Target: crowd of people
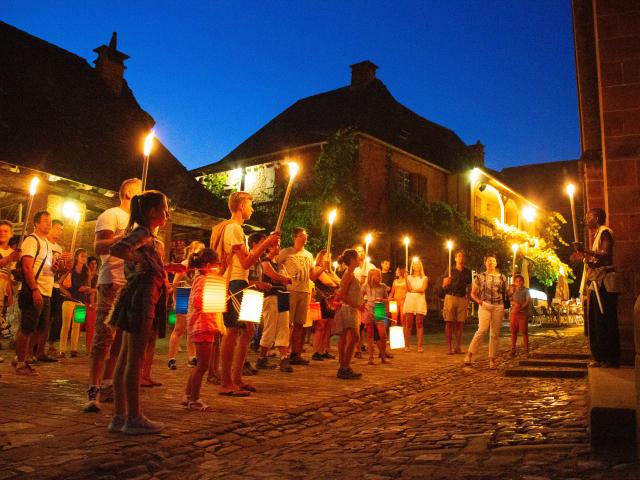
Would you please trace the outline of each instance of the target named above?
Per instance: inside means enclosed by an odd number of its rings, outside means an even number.
[[[313,324],[311,362],[335,359],[330,348],[331,335],[339,335],[337,379],[351,380],[363,376],[352,369],[352,359],[368,353],[368,364],[387,363],[394,356],[387,350],[388,327],[398,324],[403,327],[406,351],[410,351],[414,326],[417,333],[416,352],[423,352],[424,321],[428,308],[425,293],[430,283],[420,259],[413,259],[408,270],[402,266],[391,272],[389,260],[382,261],[380,270],[367,259],[361,245],[345,250],[338,258],[338,268],[333,269],[330,255],[322,250],[315,257],[306,249],[307,233],[303,227],[293,229],[290,247],[281,248],[280,232],[251,234],[246,242],[242,224],[253,215],[252,198],[248,192],[233,192],[228,201],[231,218],[213,227],[209,246],[196,240],[188,246],[182,263],[164,263],[164,246],[155,233],[166,224],[169,214],[166,197],[159,191],[142,191],[139,179],[126,179],[120,187],[120,204],[103,212],[96,221],[94,258],[81,248],[70,254],[58,244],[64,225],[45,211],[35,213],[32,232],[18,245],[12,243],[12,222],[0,221],[0,300],[3,312],[17,300],[20,312],[13,364],[15,375],[37,376],[33,365],[66,357],[70,332],[70,357],[77,356],[81,324],[73,321],[75,310],[86,307],[86,349],[90,352],[86,412],[99,412],[103,403],[113,402],[115,408],[108,430],[132,435],[159,432],[164,425],[143,415],[138,389],[160,385],[151,376],[156,339],[166,333],[168,310],[172,305],[177,287],[190,288],[187,313],[178,313],[169,342],[167,369],[178,370],[177,353],[185,336],[189,371],[181,404],[190,409],[205,411],[211,409],[200,396],[203,381],[217,385],[220,396],[246,397],[258,389],[245,378],[262,369],[278,369],[285,374],[294,373],[294,367],[308,365],[311,361],[303,356],[309,328]],[[478,328],[463,359],[468,366],[475,361],[485,333],[489,332],[489,368],[495,368],[499,333],[505,312],[509,308],[512,339],[511,355],[515,357],[518,332],[523,336],[523,353],[528,354],[527,313],[532,300],[519,275],[510,286],[498,270],[496,254],[488,253],[484,260],[485,270],[473,278],[462,251],[457,251],[454,265],[437,280],[436,288],[443,298],[447,354],[462,354],[462,326],[467,318],[470,299],[478,304]],[[204,306],[205,278],[212,272],[229,284],[226,312],[210,313]],[[260,290],[264,295],[261,324],[239,320],[239,306],[247,289]],[[251,346],[259,353],[255,367],[246,358]],[[0,330],[9,331],[3,315]],[[384,305],[384,316],[376,312],[380,304]],[[269,362],[272,349],[278,364]],[[17,280],[22,283],[19,291],[13,292]],[[314,307],[320,313],[311,318]],[[388,308],[391,301],[396,311]]]

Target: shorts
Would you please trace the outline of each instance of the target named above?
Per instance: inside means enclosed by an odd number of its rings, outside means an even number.
[[[528,334],[528,318],[526,312],[513,312],[513,310],[510,314],[510,333],[519,333],[524,335]]]
[[[238,322],[239,314],[239,310],[235,308],[234,303],[230,296],[227,301],[227,311],[223,315],[223,322],[226,328],[244,328],[246,324]],[[248,287],[248,282],[244,280],[231,280],[229,283],[229,293],[231,294],[239,292]],[[237,301],[238,305],[242,302],[242,293],[240,293],[234,297]]]
[[[214,332],[198,332],[200,333],[190,335],[190,341],[193,343],[213,343],[216,333]]]
[[[311,296],[311,294],[307,292],[292,292],[290,294],[290,312],[289,317],[292,324],[296,324],[304,326],[307,321]]]
[[[443,314],[445,322],[455,322],[464,323],[467,317],[467,313],[469,301],[466,297],[460,297],[452,295],[446,295],[444,301]]]
[[[114,336],[115,330],[105,323],[109,315],[111,309],[123,285],[113,284],[103,284],[97,286],[97,295],[96,318],[94,334],[91,351],[93,355],[97,353],[105,354],[109,351],[114,341]]]
[[[288,347],[290,331],[289,326],[289,311],[280,312],[278,308],[278,297],[274,295],[265,297],[263,311],[263,331],[259,346],[268,348],[274,347]]]
[[[21,321],[20,328],[22,333],[29,334],[39,331],[44,331],[47,326],[50,314],[51,302],[50,297],[42,296],[43,302],[40,308],[36,307],[32,302],[28,305],[21,309]]]

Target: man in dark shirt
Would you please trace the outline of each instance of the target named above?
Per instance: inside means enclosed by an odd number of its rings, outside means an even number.
[[[390,260],[383,260],[381,263],[381,277],[382,283],[386,285],[390,289],[392,286],[395,277],[394,272],[391,271],[390,266]]]
[[[464,251],[458,251],[455,255],[455,268],[452,269],[450,276],[445,271],[442,287],[445,293],[443,314],[445,321],[445,331],[448,347],[448,354],[461,353],[461,342],[462,328],[467,316],[469,288],[472,282],[472,277],[471,272],[468,268],[464,267]],[[453,349],[452,343],[454,331],[455,333],[455,349]]]

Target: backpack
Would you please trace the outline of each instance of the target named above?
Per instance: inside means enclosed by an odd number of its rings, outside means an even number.
[[[225,220],[213,226],[210,241],[210,248],[215,251],[221,264],[220,273],[221,277],[226,271],[230,277],[231,271],[231,264],[234,253],[228,254],[224,251],[224,232],[227,226],[234,222],[231,220]]]
[[[24,275],[22,267],[22,258],[20,258],[17,263],[15,268],[11,272],[13,279],[17,282],[24,282]],[[40,252],[40,242],[36,236],[31,234],[26,237],[32,237],[36,240],[37,244],[36,251],[34,258],[34,264]],[[44,261],[43,261],[35,276],[36,281],[41,271],[44,264]]]

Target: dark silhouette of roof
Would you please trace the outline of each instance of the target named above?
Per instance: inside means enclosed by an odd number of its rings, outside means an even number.
[[[144,137],[155,123],[152,117],[140,107],[125,80],[120,97],[110,90],[97,71],[89,65],[85,59],[0,21],[0,161],[35,169],[89,185],[117,191],[122,180],[135,176],[140,177],[142,172],[142,147]],[[151,156],[147,187],[161,190],[179,207],[216,216],[226,216],[226,205],[206,190],[171,153],[166,147],[156,140]]]
[[[351,127],[451,171],[457,171],[471,166],[471,153],[476,146],[469,147],[451,130],[425,119],[398,102],[379,79],[373,79],[368,85],[358,88],[348,86],[300,100],[277,116],[217,163],[198,168],[197,171],[220,170],[225,164],[323,141],[338,130]]]

